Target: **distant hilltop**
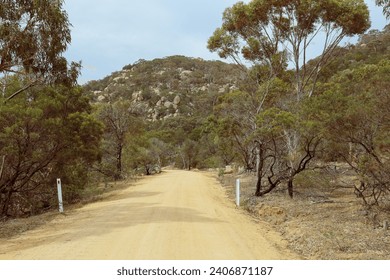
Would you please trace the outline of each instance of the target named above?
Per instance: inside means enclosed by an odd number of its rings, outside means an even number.
[[[118,100],[131,100],[134,105],[146,115],[147,119],[155,121],[166,118],[177,116],[181,114],[191,114],[197,98],[200,98],[205,95],[216,94],[221,94],[237,90],[241,79],[241,74],[236,65],[226,63],[219,61],[208,61],[198,58],[191,58],[183,56],[173,56],[164,58],[151,60],[153,61],[140,60],[133,64],[127,65],[120,71],[115,72],[101,80],[92,81],[84,86],[85,90],[91,95],[93,103],[107,103],[114,102]]]

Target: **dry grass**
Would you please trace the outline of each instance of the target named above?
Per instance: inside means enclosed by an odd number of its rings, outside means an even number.
[[[274,192],[260,198],[253,197],[255,185],[255,176],[250,174],[238,175],[224,174],[222,181],[229,196],[233,201],[235,189],[235,178],[241,178],[241,205],[253,215],[270,224],[285,238],[292,250],[306,259],[317,260],[375,260],[390,259],[390,229],[386,230],[382,227],[385,220],[390,221],[390,213],[373,209],[369,211],[364,208],[360,199],[355,196],[353,189],[353,175],[344,169],[340,168],[336,171],[328,172],[321,171],[311,172],[297,179],[295,198],[291,200],[287,195],[286,190],[282,187]]]
[[[7,239],[21,234],[27,231],[32,230],[47,223],[51,221],[61,214],[57,212],[52,211],[50,212],[35,216],[26,218],[12,219],[5,221],[4,220],[0,222],[0,239]]]
[[[89,189],[84,190],[83,198],[77,203],[72,205],[64,205],[65,211],[65,214],[64,214],[60,214],[57,209],[52,209],[45,213],[39,215],[23,218],[12,219],[4,220],[6,219],[0,220],[0,239],[6,239],[14,237],[19,235],[27,231],[32,230],[41,226],[49,222],[62,215],[65,215],[70,212],[87,204],[99,201],[106,199],[110,199],[110,197],[115,196],[115,191],[121,190],[127,188],[132,181],[136,181],[138,178],[133,178],[130,180],[115,182],[108,182],[99,184],[97,187],[92,187]]]

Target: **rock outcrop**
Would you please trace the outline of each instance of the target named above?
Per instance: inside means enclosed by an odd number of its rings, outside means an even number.
[[[114,102],[117,100],[131,100],[133,104],[140,108],[145,108],[145,117],[151,121],[155,121],[178,116],[184,113],[186,115],[190,114],[197,99],[205,95],[216,94],[220,95],[237,90],[238,78],[237,68],[232,65],[217,61],[205,61],[201,59],[189,58],[181,56],[175,56],[162,59],[156,59],[152,61],[141,60],[132,65],[125,66],[121,71],[115,72],[111,75],[101,80],[88,83],[85,88],[93,98],[93,102]]]

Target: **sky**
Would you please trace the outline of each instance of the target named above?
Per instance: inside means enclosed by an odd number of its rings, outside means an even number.
[[[207,41],[217,27],[221,27],[223,10],[239,1],[236,0],[103,0],[65,0],[64,8],[68,14],[69,20],[72,25],[72,41],[65,55],[69,61],[82,61],[83,68],[79,83],[83,84],[91,80],[96,80],[104,78],[113,72],[121,70],[125,65],[132,64],[140,59],[150,60],[175,55],[184,55],[190,57],[198,57],[208,60],[219,60],[218,55],[207,50]],[[375,0],[364,0],[369,6],[371,13],[372,28],[382,30],[387,23],[382,13],[382,9],[374,5]],[[349,41],[354,42],[356,38]]]

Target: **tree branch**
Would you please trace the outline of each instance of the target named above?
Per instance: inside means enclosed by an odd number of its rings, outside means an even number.
[[[6,103],[21,93],[32,87],[36,84],[36,81],[30,83],[29,84],[12,94],[11,96],[7,97],[5,101],[3,102]]]

